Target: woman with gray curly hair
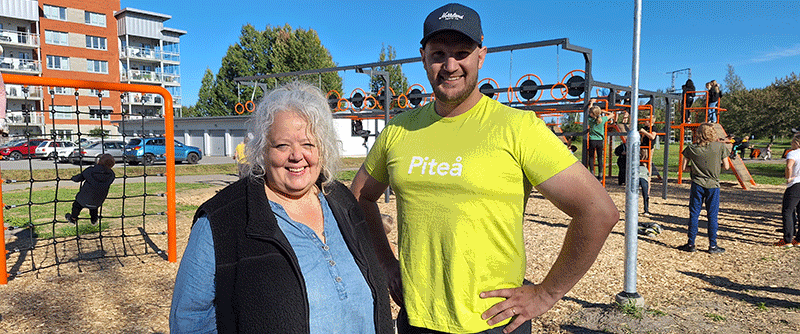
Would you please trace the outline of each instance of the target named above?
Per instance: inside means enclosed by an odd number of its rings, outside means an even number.
[[[249,121],[249,128],[254,137],[245,145],[245,177],[228,186],[197,209],[190,237],[177,274],[170,315],[170,330],[174,332],[353,333],[393,333],[385,275],[378,263],[366,232],[364,216],[351,192],[335,178],[339,159],[336,134],[326,96],[317,88],[305,83],[293,82],[277,88],[264,97]]]

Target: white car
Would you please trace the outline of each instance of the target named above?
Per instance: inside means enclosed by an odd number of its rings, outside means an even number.
[[[72,152],[77,146],[73,142],[69,141],[58,141],[46,140],[41,143],[36,147],[34,152],[34,156],[43,160],[51,159],[60,161],[66,159]]]

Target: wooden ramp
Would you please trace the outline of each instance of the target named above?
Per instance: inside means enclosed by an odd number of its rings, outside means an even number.
[[[744,189],[748,189],[752,186],[755,186],[756,184],[740,156],[737,154],[732,158],[728,157],[729,162],[733,172],[737,179],[740,185]],[[727,134],[722,126],[718,123],[713,123],[716,134],[722,138],[727,137]],[[733,150],[732,149],[732,143],[727,143],[725,144],[729,151]]]

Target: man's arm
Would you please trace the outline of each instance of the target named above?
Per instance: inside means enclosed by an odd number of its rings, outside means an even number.
[[[566,233],[565,239],[558,257],[547,275],[541,283],[536,285],[525,285],[519,288],[494,290],[481,293],[481,298],[496,297],[503,297],[508,299],[494,305],[482,315],[483,319],[489,319],[488,324],[493,325],[515,315],[518,316],[505,328],[510,332],[526,321],[545,313],[575,285],[591,267],[603,246],[608,235],[619,219],[619,212],[606,191],[593,175],[577,161],[576,163],[537,186],[537,190],[557,207],[572,218]]]
[[[688,166],[689,159],[688,158],[684,156],[682,161],[681,168],[680,170],[685,172]],[[727,159],[724,159],[722,160],[727,161]]]
[[[795,176],[792,175],[793,167],[795,163],[796,162],[792,159],[787,159],[786,162],[785,172],[785,176],[787,183],[787,184],[792,181]]]
[[[652,130],[649,132],[643,128],[639,130],[640,134],[641,134],[647,137],[651,140],[654,140],[656,136],[656,135],[655,131],[652,131]]]
[[[389,185],[380,182],[371,176],[362,165],[351,184],[350,189],[354,195],[363,211],[368,225],[368,233],[379,261],[387,275],[391,295],[395,302],[401,306],[403,305],[402,294],[402,287],[400,275],[399,262],[392,251],[386,235],[377,201]]]

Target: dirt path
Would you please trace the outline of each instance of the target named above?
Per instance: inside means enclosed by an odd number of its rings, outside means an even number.
[[[713,333],[734,332],[797,333],[800,328],[800,249],[780,249],[767,245],[780,237],[780,202],[783,186],[763,186],[747,191],[732,183],[725,183],[722,191],[719,242],[728,251],[718,256],[702,251],[708,246],[703,221],[697,241],[698,253],[683,253],[674,248],[686,242],[688,185],[671,185],[667,200],[651,197],[651,209],[656,215],[641,220],[662,224],[664,232],[655,238],[641,237],[638,246],[638,275],[637,290],[644,298],[647,306],[638,317],[611,307],[615,295],[622,291],[624,280],[624,221],[617,225],[592,269],[552,310],[534,321],[534,332],[592,333],[599,332],[624,333]],[[168,332],[168,315],[173,282],[179,264],[166,262],[141,238],[128,238],[126,245],[109,237],[101,248],[97,241],[82,241],[83,254],[108,256],[127,252],[126,256],[71,262],[28,273],[0,287],[0,332],[13,333],[164,333]],[[537,194],[532,194],[525,214],[525,233],[528,250],[527,279],[540,282],[557,255],[568,223],[568,218]],[[75,243],[64,243],[32,253],[37,261],[55,258],[55,250],[61,258],[76,259]],[[178,204],[199,204],[214,194],[221,184],[211,188],[178,194]],[[178,216],[178,255],[182,254],[189,233],[191,212],[180,212]],[[611,181],[607,188],[620,209],[624,209],[624,190]],[[29,263],[31,254],[10,253],[8,257],[9,266],[17,264],[23,269]],[[166,246],[166,237],[151,233],[151,244]],[[394,200],[387,204],[380,203],[383,212],[395,216]]]

